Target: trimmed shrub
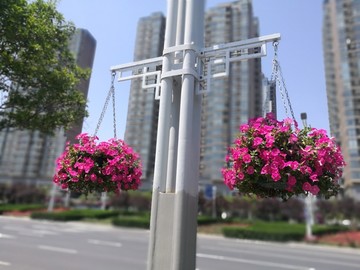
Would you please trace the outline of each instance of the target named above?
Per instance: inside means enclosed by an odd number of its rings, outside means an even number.
[[[59,221],[74,221],[86,219],[103,219],[112,217],[117,216],[119,215],[119,211],[106,211],[102,210],[84,209],[78,209],[76,210],[72,210],[61,212],[35,212],[31,214],[31,218],[36,219],[43,219]]]
[[[5,212],[17,211],[22,212],[28,211],[39,210],[44,209],[44,205],[40,204],[2,204],[4,205],[0,205],[0,214],[4,213]]]
[[[278,241],[282,242],[291,241],[300,241],[304,239],[305,233],[305,224],[274,223],[257,222],[252,225],[245,227],[224,227],[222,231],[225,237],[238,238],[269,241]],[[313,234],[317,236],[333,233],[345,230],[347,229],[345,227],[337,226],[313,226]]]
[[[113,225],[123,227],[142,228],[148,229],[150,226],[150,219],[148,215],[143,215],[145,216],[121,216],[113,219],[112,222]]]
[[[208,216],[198,216],[197,219],[197,224],[200,225],[207,225],[217,223],[221,221],[217,218],[215,218]]]
[[[237,238],[260,240],[273,241],[287,241],[294,240],[298,241],[304,239],[305,228],[304,226],[292,225],[287,226],[282,223],[260,223],[260,222],[246,227],[224,227],[222,231],[223,231],[224,236],[228,237]]]

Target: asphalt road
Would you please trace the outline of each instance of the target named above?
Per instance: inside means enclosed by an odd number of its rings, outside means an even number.
[[[0,270],[113,270],[145,270],[147,257],[149,232],[145,230],[114,228],[110,226],[71,222],[65,223],[38,221],[22,218],[0,217]],[[283,244],[238,240],[219,237],[199,235],[197,251],[197,270],[204,270],[270,270],[274,269],[305,270],[351,270],[360,269],[360,250],[289,243]]]

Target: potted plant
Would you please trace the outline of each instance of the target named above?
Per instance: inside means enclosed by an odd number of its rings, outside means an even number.
[[[98,137],[84,133],[77,136],[79,143],[72,145],[68,143],[65,150],[57,160],[57,166],[53,181],[63,189],[87,194],[91,192],[113,192],[117,193],[121,190],[137,190],[141,184],[140,180],[142,173],[140,160],[138,154],[133,151],[123,140],[117,139],[110,139],[109,141],[97,143]]]
[[[278,197],[286,200],[295,195],[305,194],[321,195],[327,198],[336,195],[340,189],[339,180],[342,175],[342,168],[346,165],[340,150],[333,138],[329,138],[324,130],[308,127],[299,130],[296,122],[288,118],[283,121],[276,120],[271,113],[263,117],[255,118],[240,126],[240,134],[231,147],[226,158],[226,165],[222,170],[225,183],[231,190],[237,188],[241,194],[255,195],[262,198],[269,197]]]

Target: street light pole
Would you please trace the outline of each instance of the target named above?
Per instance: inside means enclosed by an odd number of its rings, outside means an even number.
[[[197,211],[198,205],[198,187],[200,152],[200,130],[201,102],[202,94],[210,90],[210,81],[214,78],[224,77],[228,76],[230,63],[265,56],[267,42],[279,40],[281,35],[276,34],[204,48],[204,10],[205,0],[168,0],[167,19],[163,56],[111,67],[111,71],[119,74],[118,82],[142,77],[143,88],[155,88],[155,98],[160,98],[155,162],[150,225],[150,235],[147,270],[195,270],[196,264]],[[217,72],[216,65],[226,65],[225,72]],[[155,83],[150,85],[144,83],[151,76],[155,79]]]
[[[306,230],[306,239],[308,240],[312,240],[313,238],[312,230],[312,226],[314,222],[313,211],[313,196],[312,194],[308,194],[305,198],[304,203],[305,201],[305,210]],[[304,128],[308,127],[307,126],[307,114],[305,113],[301,113],[301,115],[300,115]]]

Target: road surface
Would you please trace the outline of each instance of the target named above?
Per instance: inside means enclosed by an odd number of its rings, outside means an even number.
[[[106,225],[99,225],[76,222],[65,223],[33,220],[26,218],[17,218],[0,216],[0,270],[65,270],[69,269],[76,270],[145,270],[148,250],[149,231],[145,230],[116,228]],[[229,239],[217,236],[198,235],[197,260],[197,270],[270,270],[274,269],[281,270],[351,270],[360,269],[360,250],[290,243],[272,243]]]

